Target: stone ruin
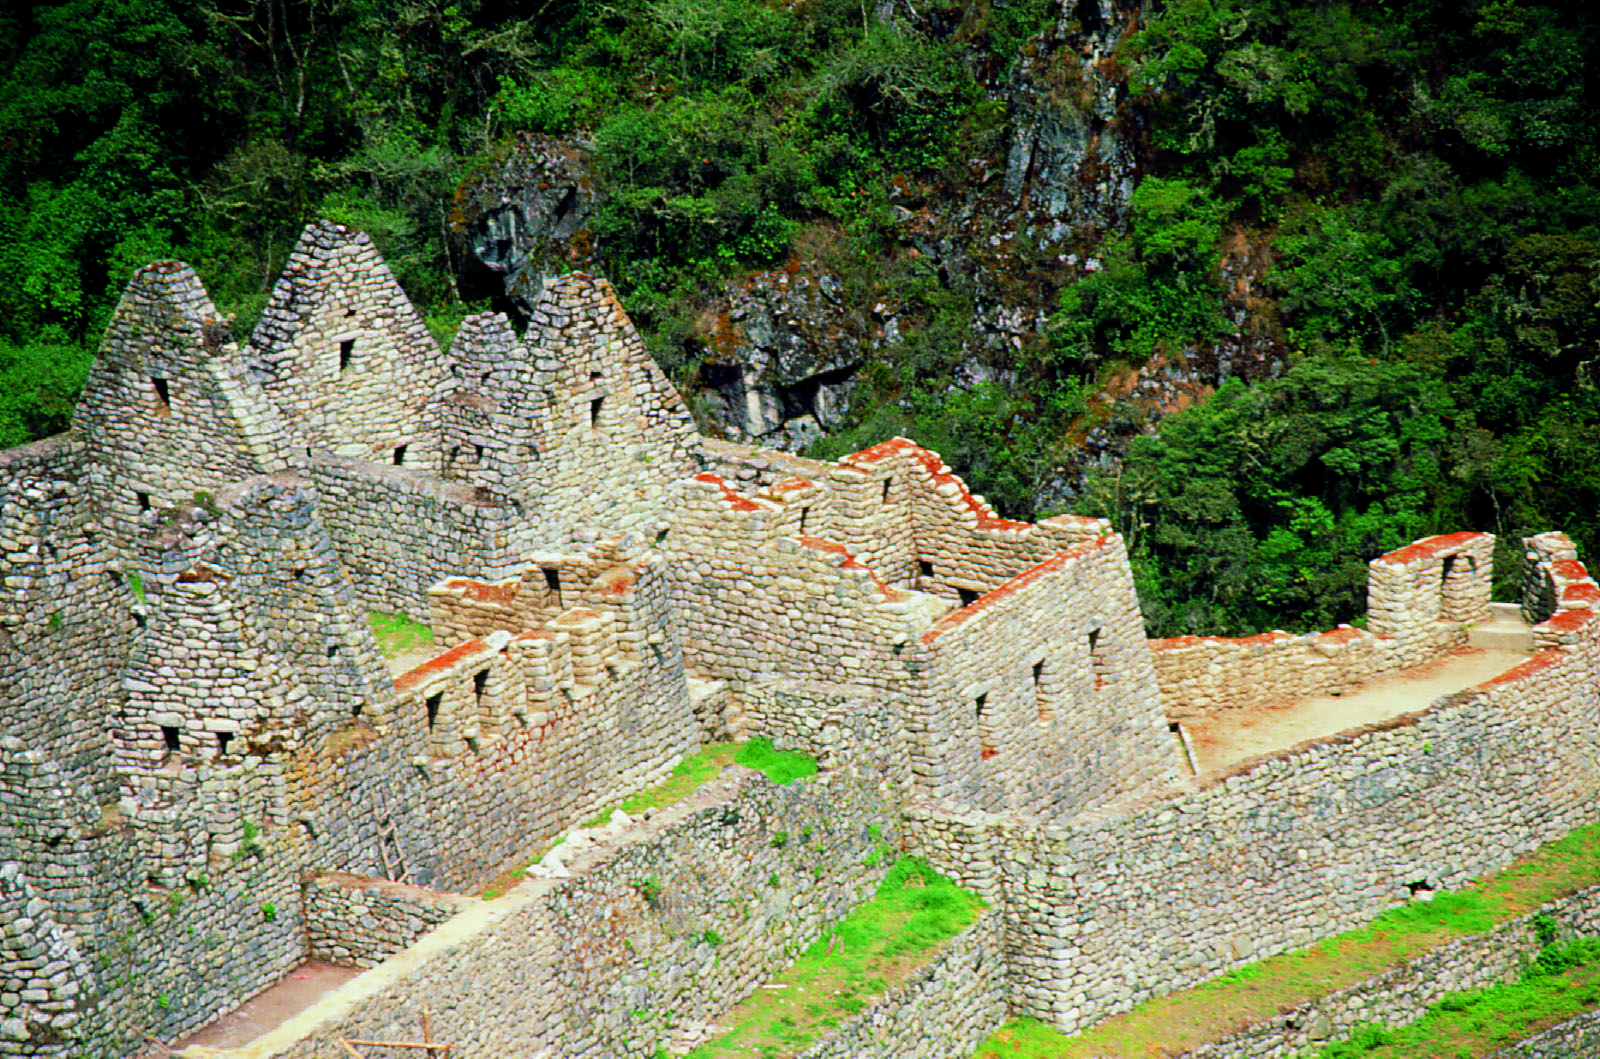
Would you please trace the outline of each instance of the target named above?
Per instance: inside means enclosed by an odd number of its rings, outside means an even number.
[[[501,315],[471,316],[442,353],[365,235],[321,222],[302,236],[249,343],[236,345],[189,267],[164,261],[136,272],[113,318],[68,433],[0,454],[0,701],[0,924],[0,1055],[123,1057],[205,1026],[313,957],[371,970],[249,1049],[185,1054],[336,1057],[339,1037],[415,1039],[419,1005],[465,1057],[676,1053],[874,890],[887,868],[882,844],[914,853],[985,897],[990,910],[925,973],[807,1055],[964,1055],[1009,1013],[1035,1015],[1071,1032],[1156,994],[1356,925],[1419,887],[1453,886],[1600,815],[1595,584],[1560,533],[1528,539],[1523,608],[1535,651],[1504,676],[1404,714],[1196,776],[1184,721],[1332,690],[1447,655],[1488,615],[1494,539],[1476,532],[1431,538],[1372,561],[1368,626],[1306,636],[1146,640],[1123,541],[1102,521],[1065,515],[1029,524],[1000,518],[931,452],[900,438],[830,463],[703,439],[603,280],[575,273],[546,284],[521,337]],[[822,772],[788,788],[737,767],[687,802],[553,860],[496,902],[463,898],[714,740],[759,737],[816,756]],[[388,671],[367,620],[371,610],[429,623],[439,653],[396,677]]]

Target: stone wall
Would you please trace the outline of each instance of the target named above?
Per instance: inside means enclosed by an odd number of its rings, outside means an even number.
[[[780,673],[793,679],[852,684],[902,703],[913,784],[926,794],[964,800],[982,807],[1064,808],[1147,784],[1180,767],[1180,748],[1158,712],[1156,688],[1125,553],[1116,535],[1078,533],[1082,526],[1029,527],[1009,556],[1014,560],[1045,544],[1062,550],[957,610],[938,596],[893,586],[837,542],[805,533],[801,526],[819,510],[837,515],[846,501],[806,480],[785,479],[753,499],[741,496],[708,472],[687,482],[676,525],[660,546],[678,567],[676,590],[687,663],[696,674],[727,680],[738,709],[753,682]]]
[[[1591,1011],[1567,1021],[1494,1054],[1493,1059],[1587,1059],[1600,1054],[1600,1011]]]
[[[1369,563],[1369,631],[1346,627],[1298,636],[1279,631],[1241,638],[1187,636],[1149,641],[1165,711],[1173,721],[1219,710],[1272,705],[1314,695],[1335,694],[1383,673],[1427,662],[1465,641],[1467,625],[1487,619],[1492,575],[1493,538],[1485,534],[1464,533],[1424,539]]]
[[[449,388],[446,363],[431,335],[366,234],[324,220],[308,226],[292,251],[249,342],[247,354],[251,372],[296,437],[315,450],[352,459],[437,470],[441,459],[435,406]]]
[[[121,546],[133,539],[143,513],[193,503],[196,492],[212,491],[243,478],[289,468],[290,437],[277,411],[268,401],[195,274],[180,262],[160,262],[136,271],[114,313],[73,415],[73,430],[91,454],[84,475],[102,528]]]
[[[1181,747],[1161,713],[1131,575],[1119,536],[1094,536],[1058,554],[960,610],[945,615],[921,635],[911,651],[915,676],[906,689],[910,762],[919,792],[984,808],[1023,808],[1046,813],[1067,811],[1160,782],[1182,770]]]
[[[668,620],[668,586],[660,568],[646,557],[610,581],[606,609],[571,608],[544,626],[513,634],[503,631],[458,645],[396,680],[394,713],[373,725],[357,717],[293,759],[289,775],[304,823],[309,864],[451,889],[480,885],[514,858],[550,840],[576,821],[664,777],[679,759],[699,746],[699,735]]]
[[[1522,617],[1528,624],[1536,624],[1547,620],[1559,610],[1560,594],[1556,587],[1556,564],[1577,561],[1576,547],[1565,533],[1548,532],[1523,538],[1524,554],[1522,585]]]
[[[911,850],[1007,910],[1013,1008],[1073,1031],[1167,989],[1182,987],[1271,954],[1295,948],[1366,921],[1417,886],[1456,886],[1595,818],[1600,778],[1600,703],[1592,679],[1597,651],[1593,642],[1545,651],[1503,676],[1414,713],[1242,764],[1170,798],[1105,807],[1057,827],[1011,817],[943,812],[932,806],[910,809]]]
[[[1369,562],[1368,593],[1368,631],[1393,643],[1390,649],[1395,669],[1418,665],[1466,641],[1466,625],[1488,620],[1492,578],[1493,536],[1485,533],[1462,532],[1420,540]]]
[[[94,524],[84,473],[84,449],[62,436],[0,453],[0,724],[0,734],[12,736],[61,765],[77,783],[89,784],[98,799],[111,800],[116,793],[107,720],[121,710],[120,665],[146,612],[126,573],[124,563]]]
[[[1547,916],[1558,926],[1561,938],[1600,936],[1600,888],[1591,888],[1482,934],[1456,940],[1350,987],[1319,997],[1230,1037],[1185,1053],[1186,1059],[1279,1059],[1312,1054],[1333,1040],[1345,1038],[1361,1024],[1374,1023],[1395,1027],[1413,1023],[1449,993],[1481,989],[1516,980],[1544,945],[1534,918]],[[1549,1052],[1565,1059],[1583,1052]]]
[[[839,495],[850,485],[853,503],[836,518],[835,538],[892,583],[909,585],[950,600],[964,603],[996,588],[1060,551],[1111,531],[1105,521],[1066,514],[1031,524],[999,517],[983,497],[974,495],[937,454],[903,438],[897,438],[840,459],[827,478],[841,508],[846,506]]]
[[[702,474],[683,483],[673,527],[658,546],[677,568],[674,590],[687,665],[697,674],[726,680],[738,691],[764,674],[776,673],[853,683],[886,692],[896,690],[906,677],[903,652],[934,616],[948,610],[948,604],[931,596],[890,586],[840,545],[802,531],[806,505],[788,503],[782,494],[743,498],[713,474]]]
[[[393,954],[414,944],[425,932],[469,906],[472,900],[386,880],[335,872],[317,874],[306,884],[305,911],[307,943],[311,958],[351,967],[372,967]]]
[[[537,448],[524,468],[524,495],[538,502],[544,520],[556,528],[586,524],[654,532],[668,521],[669,484],[701,468],[700,438],[686,405],[645,349],[613,288],[604,280],[577,272],[549,281],[532,308],[524,345],[537,377],[527,380],[526,388],[542,398],[534,413],[532,439]],[[545,540],[560,540],[559,532],[546,532]]]
[[[643,573],[642,562],[654,568],[661,562],[658,553],[648,553],[637,534],[608,536],[577,552],[526,552],[521,558],[527,565],[520,574],[494,583],[455,576],[429,587],[430,623],[436,642],[449,643],[484,636],[497,630],[516,631],[540,627],[572,607],[581,606],[610,609],[622,591]],[[676,631],[666,628],[658,631],[664,637]],[[652,570],[651,576],[660,577],[663,571]]]
[[[204,765],[187,778],[189,799],[166,814],[129,822],[87,800],[45,756],[6,739],[0,748],[0,847],[11,866],[0,870],[0,916],[6,915],[5,894],[16,894],[23,903],[8,932],[46,960],[38,969],[50,983],[42,999],[31,986],[11,1004],[0,994],[0,1021],[21,1020],[0,1036],[16,1043],[20,1054],[58,1054],[76,1059],[117,1059],[142,1052],[149,1035],[168,1040],[209,1021],[219,1011],[232,1009],[279,978],[305,956],[300,883],[266,818],[236,774]],[[186,849],[203,840],[206,824],[231,819],[236,840],[241,818],[252,821],[253,837],[164,886],[150,886],[146,870],[160,861],[152,838]],[[7,945],[7,976],[28,965],[12,963],[26,948]]]
[[[1165,714],[1175,721],[1222,710],[1278,704],[1309,696],[1339,693],[1384,671],[1390,659],[1382,640],[1363,630],[1342,626],[1334,630],[1297,636],[1278,631],[1240,638],[1186,636],[1149,641]]]
[[[257,1057],[343,1057],[336,1036],[416,1040],[421,1008],[432,1010],[434,1033],[464,1054],[653,1056],[682,1027],[705,1024],[781,969],[830,926],[873,893],[888,867],[874,852],[882,842],[897,842],[897,815],[875,771],[847,765],[786,787],[776,787],[760,774],[736,767],[686,801],[632,825],[615,844],[591,848],[570,864],[571,878],[528,878],[505,897],[470,908],[401,955],[352,982],[311,1033],[276,1035],[257,1045]]]
[[[795,1059],[938,1059],[970,1055],[1006,1018],[1002,916],[987,910],[975,923],[947,943],[907,981],[892,988],[857,1014],[843,1020],[826,1038],[800,1052]]]
[[[425,623],[429,618],[427,587],[462,573],[493,579],[520,568],[517,554],[531,542],[530,530],[513,511],[482,498],[467,484],[440,479],[413,469],[321,456],[310,461],[307,472],[316,489],[321,517],[336,545],[359,599],[366,608],[400,614]]]

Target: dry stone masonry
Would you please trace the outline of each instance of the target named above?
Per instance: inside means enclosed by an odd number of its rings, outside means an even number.
[[[1560,533],[1528,538],[1522,603],[1536,653],[1503,677],[1388,720],[1193,777],[1178,723],[1333,690],[1448,654],[1487,613],[1494,540],[1477,532],[1431,538],[1372,561],[1369,626],[1301,636],[1146,641],[1124,544],[1105,522],[1066,515],[1027,524],[1002,518],[928,450],[898,438],[831,463],[703,439],[604,281],[575,272],[542,286],[523,334],[494,313],[470,317],[441,352],[366,235],[318,222],[300,240],[251,339],[236,345],[192,270],[167,261],[137,271],[113,317],[68,433],[0,455],[0,1055],[120,1058],[175,1039],[233,1009],[311,957],[368,969],[305,1015],[232,1056],[339,1056],[339,1037],[414,1039],[422,1006],[463,1057],[676,1055],[875,890],[897,850],[916,852],[987,899],[989,912],[807,1054],[962,1055],[1009,1013],[1033,1014],[1070,1031],[1152,995],[1345,929],[1417,890],[1458,884],[1597,816],[1600,749],[1595,583]],[[760,737],[816,757],[821,773],[786,787],[734,768],[677,806],[636,818],[608,811],[711,741]],[[391,674],[368,625],[372,609],[430,624],[437,656]],[[527,876],[494,901],[471,896],[514,867]]]

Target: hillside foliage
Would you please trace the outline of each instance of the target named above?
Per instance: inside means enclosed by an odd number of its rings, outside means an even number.
[[[894,291],[908,324],[862,375],[869,399],[824,453],[906,432],[935,447],[1010,515],[1034,515],[1041,474],[1103,414],[1093,395],[1108,376],[1156,357],[1180,360],[1242,326],[1223,312],[1227,246],[1253,246],[1270,261],[1247,323],[1283,365],[1274,379],[1226,385],[1211,399],[1126,442],[1126,459],[1092,470],[1075,508],[1108,516],[1129,536],[1152,634],[1327,626],[1364,609],[1363,560],[1418,535],[1467,526],[1515,536],[1559,526],[1596,555],[1600,468],[1600,127],[1594,122],[1597,9],[1579,0],[1362,0],[1165,0],[1119,42],[1113,65],[1127,79],[1117,123],[1138,142],[1141,176],[1121,229],[1088,233],[1098,269],[1053,277],[1063,291],[1048,330],[1016,352],[1004,379],[953,381],[975,294],[903,250],[891,197],[909,182],[959,204],[978,170],[1004,169],[1015,62],[1063,12],[1048,0],[974,0],[916,5],[916,19],[877,15],[906,5],[814,0],[58,0],[0,12],[0,446],[61,430],[93,347],[132,268],[159,257],[190,260],[242,335],[253,322],[300,226],[319,215],[366,228],[439,334],[463,316],[447,234],[453,189],[520,132],[583,136],[590,144],[600,207],[592,226],[604,263],[661,362],[681,380],[692,374],[705,299],[729,277],[804,253],[822,259],[857,306]]]

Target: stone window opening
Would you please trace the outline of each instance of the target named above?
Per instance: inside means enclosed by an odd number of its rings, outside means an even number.
[[[147,511],[151,510],[151,499],[149,493],[141,491],[136,491],[135,495],[138,508],[141,511]]]
[[[654,537],[654,546],[658,548],[667,541],[670,532],[668,528],[663,528],[658,530]]]
[[[928,560],[917,560],[918,575],[921,579],[932,579],[935,575],[934,564]]]
[[[1100,688],[1106,684],[1109,664],[1103,644],[1102,628],[1096,627],[1088,631],[1086,638],[1095,687]]]
[[[161,726],[161,729],[164,745],[167,751],[171,752],[176,751],[180,748],[180,729],[175,726]]]
[[[956,590],[959,597],[960,603],[963,608],[971,605],[977,601],[980,596],[979,592],[972,589],[957,587]]]
[[[604,401],[604,396],[594,398],[590,402],[590,426],[597,429],[600,425],[602,408]]]
[[[482,462],[484,454],[484,446],[480,444],[474,446],[474,461],[478,463]]]
[[[405,444],[394,447],[392,461],[394,466],[403,466],[407,448]]]
[[[218,746],[218,752],[219,756],[226,755],[228,752],[229,745],[234,735],[232,732],[220,731],[215,733]]]
[[[806,506],[801,508],[800,512],[799,529],[799,533],[805,533],[810,507]]]
[[[988,760],[996,756],[997,751],[994,745],[994,735],[991,717],[988,712],[988,692],[975,696],[975,710],[980,747],[980,759]]]
[[[558,603],[561,589],[560,574],[558,568],[546,567],[542,569],[547,588],[553,600]]]
[[[1050,722],[1053,718],[1053,707],[1047,686],[1046,660],[1041,658],[1032,665],[1032,677],[1039,722]]]
[[[476,708],[480,711],[484,710],[486,692],[489,676],[489,670],[485,669],[474,674],[473,682]]]
[[[353,357],[353,351],[355,343],[353,339],[339,341],[338,361],[339,369],[341,373],[350,367]]]
[[[428,730],[433,730],[436,724],[439,711],[442,704],[443,693],[442,691],[426,697],[425,704]]]
[[[885,479],[882,484],[882,503],[886,505],[890,502],[891,489],[893,481],[892,477]]]
[[[134,621],[137,628],[141,630],[145,629],[147,626],[147,620],[144,614],[136,613],[134,615]]]
[[[328,646],[326,650],[327,656],[330,660],[335,659],[339,657],[339,645],[334,644]]]
[[[1471,585],[1476,572],[1475,557],[1460,554],[1445,557],[1442,563],[1440,589],[1440,621],[1461,621],[1468,620],[1475,616],[1472,611]]]
[[[158,403],[158,414],[171,414],[169,381],[165,378],[152,375],[151,380],[155,391]]]

